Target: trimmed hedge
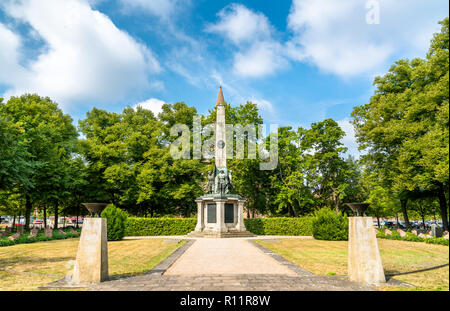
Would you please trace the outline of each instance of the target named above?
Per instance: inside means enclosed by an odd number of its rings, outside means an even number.
[[[125,236],[151,236],[174,235],[183,235],[187,234],[195,229],[197,218],[168,218],[164,217],[160,218],[147,218],[129,217],[126,222],[125,231]]]
[[[312,236],[312,223],[313,217],[306,216],[304,217],[281,217],[259,218],[250,218],[244,219],[244,223],[247,231],[251,232],[257,235],[277,235],[300,236]]]
[[[196,225],[197,219],[193,218],[147,218],[129,217],[126,223],[125,236],[151,236],[174,235],[184,235],[194,230]],[[293,218],[285,217],[278,217],[274,218],[261,218],[243,219],[247,230],[257,235],[295,235],[297,236],[312,235],[312,217]]]
[[[400,233],[394,230],[391,235],[386,235],[384,229],[376,229],[380,231],[379,232],[376,236],[378,237],[376,238],[381,238],[393,240],[399,240],[415,242],[425,242],[431,244],[437,244],[442,245],[449,246],[449,240],[447,240],[441,237],[442,238],[431,237],[433,238],[425,238],[419,237],[414,234],[410,232],[406,232],[406,236],[405,237],[401,237]]]
[[[0,238],[0,247],[5,246],[9,246],[19,244],[31,243],[45,241],[63,239],[79,237],[80,235],[81,229],[73,229],[79,233],[77,235],[72,233],[68,230],[62,230],[67,234],[65,235],[61,234],[55,230],[52,237],[47,237],[43,231],[39,232],[36,237],[27,237],[29,236],[29,232],[25,233],[17,239],[12,241],[7,239],[9,238],[8,237]]]

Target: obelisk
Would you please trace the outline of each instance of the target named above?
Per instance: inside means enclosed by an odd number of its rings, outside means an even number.
[[[226,169],[226,134],[225,111],[225,103],[223,95],[222,88],[220,87],[218,96],[216,104],[217,111],[216,116],[216,132],[215,137],[216,135],[215,154],[215,164],[217,169]]]
[[[243,218],[243,209],[246,199],[237,194],[232,194],[232,171],[227,169],[226,136],[226,131],[225,102],[221,86],[217,97],[216,108],[215,139],[215,164],[213,169],[208,175],[208,193],[201,197],[196,199],[197,207],[197,224],[195,230],[188,235],[198,237],[248,237],[254,235],[246,230]]]

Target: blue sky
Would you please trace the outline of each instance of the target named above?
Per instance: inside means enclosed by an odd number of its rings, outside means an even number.
[[[83,118],[88,110],[97,107],[118,112],[128,105],[139,105],[157,112],[163,102],[183,101],[197,108],[199,113],[205,113],[215,105],[219,84],[223,86],[225,100],[234,106],[249,101],[257,102],[266,123],[309,127],[310,123],[329,118],[335,119],[348,134],[344,140],[352,154],[357,154],[352,127],[349,122],[352,108],[367,102],[373,92],[372,80],[375,76],[386,72],[394,61],[401,58],[424,57],[433,33],[439,31],[438,21],[448,16],[448,0],[285,0],[281,1],[145,0],[1,0],[0,5],[0,96],[6,98],[28,92],[36,92],[42,96],[49,96],[76,120]],[[378,22],[370,23],[374,16],[378,13]]]

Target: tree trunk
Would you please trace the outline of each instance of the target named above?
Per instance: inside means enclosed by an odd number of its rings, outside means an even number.
[[[31,197],[28,195],[26,195],[25,210],[25,226],[24,231],[28,231],[29,229],[30,223],[30,219],[32,207]]]
[[[439,183],[438,186],[438,195],[440,208],[442,221],[443,223],[443,227],[444,231],[449,231],[449,227],[447,209],[447,204],[444,191],[444,185],[441,183]]]
[[[79,227],[79,223],[78,225],[79,219],[80,209],[79,205],[77,209],[76,222],[76,226],[77,230]]]
[[[408,220],[407,209],[407,199],[403,199],[401,200],[400,200],[402,212],[404,217],[406,229],[408,230],[410,229],[409,218]]]
[[[47,228],[47,205],[44,205],[43,210],[43,215],[44,219],[43,221],[44,225],[44,228]]]
[[[381,227],[380,223],[380,219],[377,215],[377,219],[378,227],[379,229]]]
[[[14,231],[15,227],[16,218],[16,214],[14,213],[12,225],[11,231]]]
[[[55,204],[55,214],[54,212],[55,217],[54,221],[54,225],[53,229],[58,229],[58,204]]]
[[[399,222],[398,213],[396,213],[396,224],[397,230],[399,227]]]

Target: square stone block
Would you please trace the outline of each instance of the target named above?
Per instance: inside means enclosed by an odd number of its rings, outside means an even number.
[[[73,275],[72,282],[76,284],[97,283],[104,281],[108,279],[108,261],[107,238],[107,223],[105,218],[85,218],[80,238]]]
[[[353,281],[368,284],[374,284],[385,283],[386,281],[376,237],[372,217],[349,217],[348,272],[349,281]]]

